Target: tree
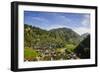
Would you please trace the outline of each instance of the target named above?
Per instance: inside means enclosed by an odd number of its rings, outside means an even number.
[[[83,59],[90,58],[90,35],[89,35],[76,47],[74,51],[77,55],[79,57]]]

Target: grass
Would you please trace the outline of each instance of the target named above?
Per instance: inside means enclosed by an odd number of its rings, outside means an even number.
[[[62,52],[60,51],[64,52],[62,51],[66,50],[70,52],[74,52],[72,51],[75,49],[76,45],[70,44],[65,44],[67,45],[63,48],[57,48],[56,51],[58,52]]]
[[[67,59],[67,57],[65,56],[63,56],[72,53],[74,50],[75,47],[77,46],[72,44],[66,44],[66,46],[62,48],[55,48],[54,52],[56,53],[57,56],[56,55],[54,59],[60,59],[62,57],[62,58],[66,58]],[[28,48],[28,47],[24,49],[24,58],[26,62],[27,59],[28,61],[37,61],[39,59],[40,56],[42,60],[42,57],[41,56],[42,56],[42,53],[41,52],[37,52],[37,50],[36,49]],[[50,60],[51,59],[51,56],[48,55],[48,56],[46,56],[43,58],[43,60]],[[63,55],[63,54],[65,54]]]
[[[28,60],[31,60],[39,56],[41,54],[39,53],[34,50],[30,48],[25,48],[24,51],[24,58]]]
[[[69,52],[73,52],[73,51],[76,46],[72,44],[66,44],[66,48]]]

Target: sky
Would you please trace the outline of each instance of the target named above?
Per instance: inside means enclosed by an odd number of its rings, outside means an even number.
[[[26,24],[41,28],[42,29],[49,30],[59,28],[69,28],[75,31],[76,32],[81,35],[85,33],[90,33],[90,14],[86,14],[85,12],[85,14],[83,13],[79,14],[81,13],[68,13],[54,12],[46,12],[32,11],[24,11],[24,24]]]

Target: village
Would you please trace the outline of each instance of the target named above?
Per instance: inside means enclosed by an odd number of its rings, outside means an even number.
[[[76,54],[68,52],[66,49],[67,48],[59,49],[51,49],[43,48],[45,49],[41,48],[37,48],[39,49],[35,49],[37,53],[40,53],[40,55],[36,57],[31,60],[27,60],[25,61],[32,61],[32,60],[35,61],[48,61],[61,60],[65,60],[74,59],[78,59],[78,56],[77,58]]]

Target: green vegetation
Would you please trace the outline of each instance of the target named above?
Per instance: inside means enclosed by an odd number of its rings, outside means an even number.
[[[24,57],[25,61],[37,61],[41,60],[42,61],[47,60],[45,61],[52,60],[60,60],[64,59],[62,60],[69,59],[76,59],[81,57],[77,55],[75,51],[76,49],[76,48],[80,42],[80,38],[83,39],[85,38],[81,38],[81,36],[79,35],[71,29],[67,28],[61,28],[49,30],[49,31],[41,29],[37,27],[32,26],[25,24],[24,27],[24,49],[25,47],[24,52]],[[88,44],[88,41],[87,42]]]
[[[24,41],[25,39],[24,43],[25,47],[40,48],[60,48],[65,47],[66,44],[71,44],[75,45],[80,42],[79,41],[80,36],[75,32],[70,29],[66,28],[63,28],[53,29],[49,31],[44,30],[39,28],[30,26],[25,24],[24,27],[25,27],[24,32],[24,38],[25,36]]]
[[[90,58],[90,35],[89,35],[77,46],[74,50],[74,51],[77,55],[78,56],[82,59]]]
[[[40,56],[40,53],[36,52],[36,50],[29,48],[25,48],[24,51],[24,55],[25,59],[30,60],[35,60],[36,58],[36,57]]]
[[[66,45],[67,51],[72,52],[73,52],[75,47],[77,46],[72,44],[68,44]]]

